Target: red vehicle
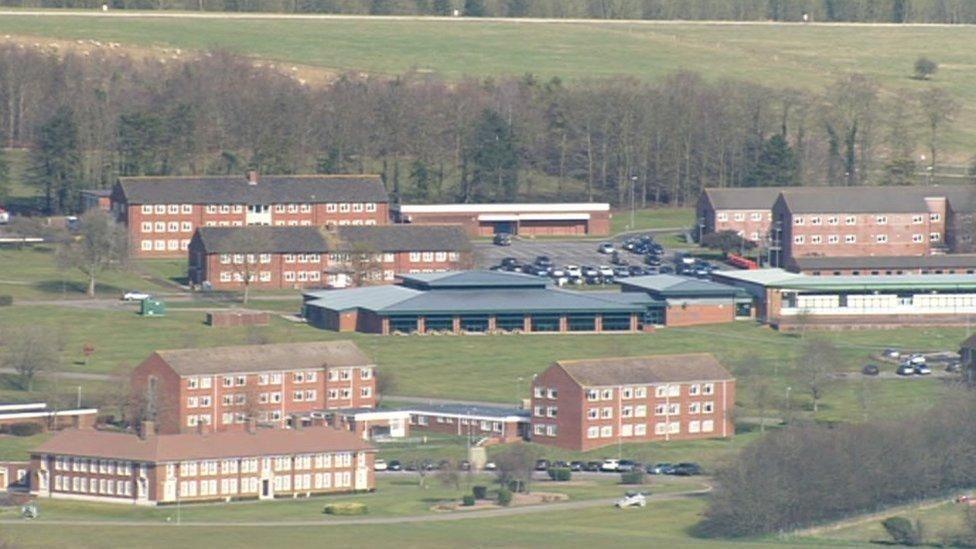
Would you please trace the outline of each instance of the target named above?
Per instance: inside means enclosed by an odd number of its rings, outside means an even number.
[[[749,270],[753,270],[758,269],[758,264],[754,261],[738,255],[729,253],[727,256],[727,261],[730,265],[744,269]]]

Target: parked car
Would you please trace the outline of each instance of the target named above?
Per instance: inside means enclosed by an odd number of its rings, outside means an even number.
[[[678,463],[671,468],[670,474],[678,476],[694,476],[702,474],[701,468],[697,463],[685,462],[683,463]]]
[[[535,265],[542,267],[550,267],[553,265],[550,257],[545,255],[540,255],[535,258]]]
[[[470,461],[466,460],[461,460],[458,466],[460,471],[467,471],[471,470],[471,465]]]
[[[558,460],[551,463],[551,468],[555,468],[559,469],[564,468],[569,468],[569,463],[565,462],[567,461]]]
[[[484,470],[491,471],[492,471],[496,470],[497,466],[494,462],[490,461],[487,461],[484,466]]]
[[[924,355],[918,354],[913,354],[908,361],[911,365],[923,365],[926,363],[926,359]]]
[[[619,464],[619,460],[615,459],[605,459],[600,466],[600,470],[606,472],[614,472],[618,471]]]
[[[494,244],[500,246],[511,246],[511,235],[507,233],[499,233],[494,236],[493,241]]]
[[[376,459],[374,462],[374,471],[384,471],[388,470],[388,465],[385,460],[381,459]]]
[[[611,258],[610,260],[611,264],[616,265],[622,265],[626,264],[626,260],[625,262],[620,255],[619,251],[615,251],[611,254]]]
[[[518,259],[514,257],[505,257],[501,260],[500,265],[505,268],[508,268],[516,266],[519,264]]]
[[[629,460],[622,460],[618,463],[616,471],[619,472],[630,472],[634,470],[637,464],[633,461]]]
[[[587,461],[583,469],[588,472],[599,472],[601,467],[602,463],[598,461]]]
[[[535,466],[535,470],[540,471],[545,471],[549,469],[550,465],[550,461],[546,459],[537,459]]]
[[[900,358],[901,354],[897,349],[885,349],[882,353],[883,356],[889,358],[896,359]]]
[[[599,270],[592,266],[582,266],[581,271],[583,277],[595,277],[600,275]]]
[[[668,265],[663,265],[658,268],[658,273],[661,274],[666,274],[673,273],[674,271],[673,267],[672,267]]]
[[[951,373],[957,373],[962,371],[961,363],[957,361],[953,361],[948,363],[946,367],[945,371]]]
[[[630,276],[629,268],[625,266],[619,266],[613,269],[613,278],[626,278]]]
[[[0,207],[0,224],[6,224],[10,222],[10,213],[2,207]]]
[[[880,371],[879,367],[874,364],[866,364],[862,369],[862,375],[875,376],[879,375]]]
[[[645,269],[638,265],[633,265],[628,267],[629,274],[632,276],[641,276],[646,274]]]
[[[624,496],[615,502],[614,506],[618,508],[641,507],[646,507],[646,497],[644,493],[638,492],[627,492]]]
[[[584,470],[586,463],[582,461],[571,461],[569,465],[570,470],[575,472],[579,472]]]
[[[646,469],[647,473],[656,475],[669,474],[672,469],[672,464],[665,462],[661,462],[653,465],[648,465]]]
[[[127,301],[140,301],[151,298],[151,294],[145,292],[139,291],[129,291],[123,294],[122,300]]]
[[[403,469],[401,462],[398,460],[391,460],[387,466],[387,471],[402,471]]]
[[[600,265],[597,269],[600,275],[604,277],[613,277],[615,273],[614,272],[614,268],[608,265]]]
[[[911,376],[915,374],[915,367],[908,363],[903,363],[896,369],[896,374],[900,376]]]
[[[928,375],[932,373],[932,369],[924,364],[914,364],[914,371],[916,375]]]
[[[565,268],[566,275],[571,278],[582,278],[582,271],[579,265],[566,265]]]
[[[603,242],[598,247],[598,252],[602,254],[610,254],[614,252],[614,247],[613,243],[609,242]]]

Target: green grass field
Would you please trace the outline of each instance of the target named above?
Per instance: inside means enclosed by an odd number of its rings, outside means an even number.
[[[627,231],[635,231],[659,229],[682,228],[691,227],[694,223],[694,210],[690,208],[657,208],[653,209],[640,209],[635,211],[633,226],[631,226],[631,212],[626,209],[612,211],[613,216],[611,220],[611,234],[617,234]]]
[[[64,15],[45,17],[6,15],[0,19],[0,33],[72,40],[95,39],[148,48],[168,47],[186,50],[217,48],[278,62],[303,64],[335,71],[355,70],[389,75],[414,69],[450,77],[535,74],[545,78],[556,76],[571,80],[622,75],[651,80],[679,70],[699,71],[708,79],[737,78],[772,86],[819,90],[844,73],[861,72],[877,78],[885,89],[904,88],[919,90],[932,85],[945,86],[965,105],[946,147],[963,162],[976,143],[976,135],[970,130],[976,121],[976,82],[970,27],[769,25],[650,23],[639,24],[486,22],[482,21],[283,20],[225,20],[80,18]],[[910,80],[913,62],[923,54],[941,64],[933,83]]]

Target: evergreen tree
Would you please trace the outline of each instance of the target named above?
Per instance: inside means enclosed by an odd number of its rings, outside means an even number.
[[[748,175],[745,181],[746,186],[754,187],[761,186],[791,186],[797,183],[796,159],[792,149],[782,135],[776,134],[762,143],[756,164]]]
[[[433,0],[432,5],[432,11],[434,15],[443,16],[447,16],[452,15],[453,9],[451,0]]]
[[[525,17],[529,15],[529,0],[507,0],[507,11],[506,15],[509,17]]]
[[[486,198],[511,201],[516,198],[518,189],[519,158],[513,130],[510,124],[498,113],[489,109],[483,111],[470,140],[471,176],[470,187],[465,200],[482,200]]]
[[[43,191],[46,211],[50,213],[64,212],[79,184],[81,169],[81,158],[78,142],[78,131],[73,112],[69,107],[61,107],[41,126],[36,146],[31,153],[29,183]]]
[[[485,6],[483,0],[465,0],[464,4],[463,15],[467,17],[481,17],[485,16]]]
[[[156,175],[160,173],[158,155],[162,139],[163,123],[159,116],[153,114],[136,112],[120,115],[118,124],[119,174],[125,176]]]
[[[433,175],[426,162],[420,159],[416,159],[412,164],[409,176],[413,189],[413,194],[419,199],[424,200],[428,200],[432,198]]]
[[[5,152],[3,148],[0,148],[0,206],[4,203],[9,194],[10,172],[9,162],[7,161]]]

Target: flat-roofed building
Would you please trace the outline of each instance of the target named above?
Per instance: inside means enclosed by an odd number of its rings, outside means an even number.
[[[448,204],[400,205],[397,214],[399,222],[417,224],[446,223],[462,225],[471,237],[485,237],[500,233],[528,236],[604,236],[610,233],[610,207],[608,203],[497,203],[493,204]]]
[[[39,425],[44,429],[56,430],[69,427],[82,428],[93,427],[96,422],[98,409],[94,408],[78,408],[56,409],[43,402],[29,402],[25,403],[0,403],[0,433],[14,425],[27,423]]]
[[[729,437],[735,434],[731,414],[735,399],[735,379],[711,354],[691,354],[646,356],[556,361],[532,381],[532,441],[576,451],[586,451],[605,446],[626,443]]]
[[[146,422],[139,435],[86,429],[61,431],[31,451],[30,492],[36,497],[144,505],[249,499],[269,499],[374,490],[375,486],[373,469],[374,448],[351,433],[325,426],[286,430],[252,428],[240,431],[199,434],[154,434],[151,422]]]

